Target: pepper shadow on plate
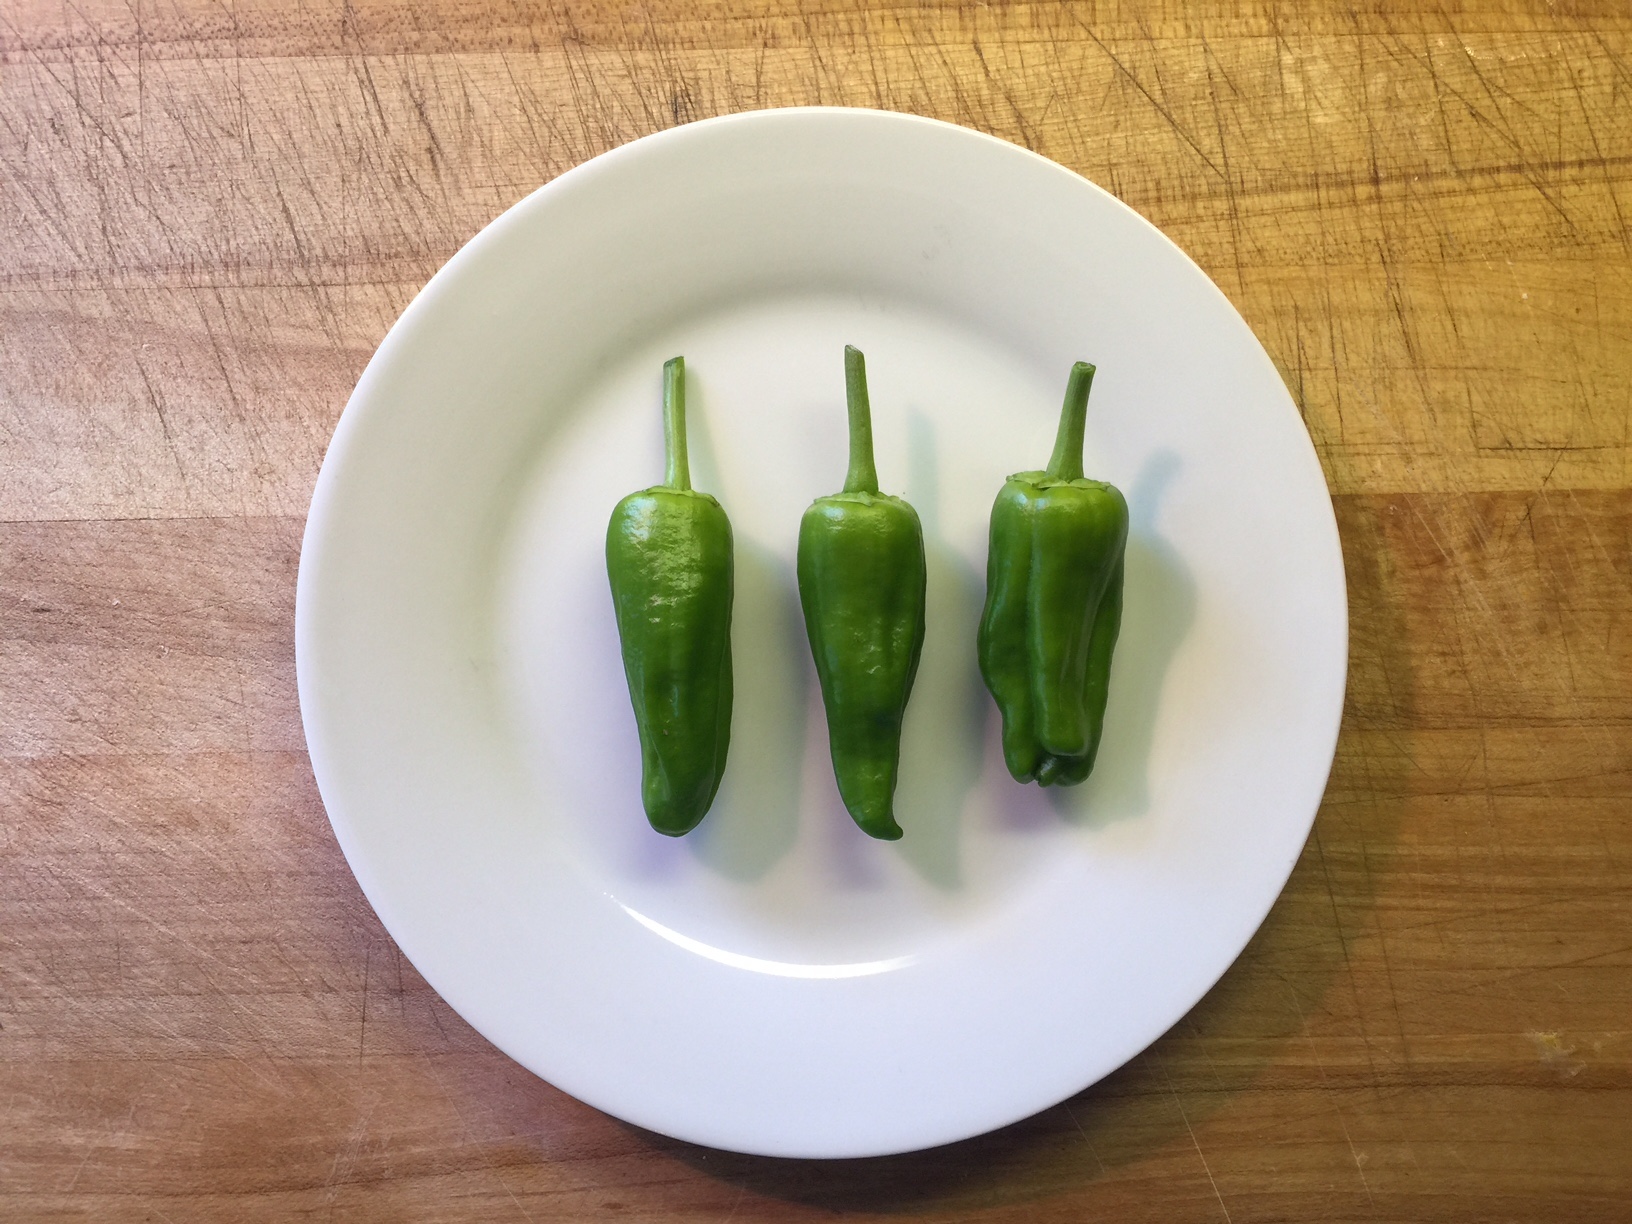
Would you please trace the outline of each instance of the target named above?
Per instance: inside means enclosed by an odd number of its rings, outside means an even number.
[[[897,817],[906,833],[899,845],[901,855],[926,882],[944,890],[956,889],[963,879],[958,837],[965,800],[980,778],[983,762],[982,741],[991,704],[981,680],[974,645],[984,594],[983,578],[945,538],[942,524],[940,475],[935,426],[928,413],[915,407],[908,418],[909,466],[906,497],[919,513],[924,535],[927,573],[926,634],[920,664],[904,721],[900,781],[896,796]]]
[[[1081,786],[1044,790],[1049,806],[1073,824],[1093,828],[1144,814],[1150,806],[1149,765],[1165,675],[1195,618],[1196,584],[1178,551],[1160,535],[1158,524],[1163,496],[1182,466],[1176,453],[1166,449],[1151,454],[1127,492],[1130,526],[1126,555],[1125,601],[1121,628],[1112,666],[1104,735],[1094,770]]]
[[[798,833],[801,793],[798,783],[806,751],[808,690],[811,678],[803,621],[791,566],[766,549],[738,535],[735,550],[735,606],[732,635],[735,694],[730,747],[723,779],[711,812],[685,841],[700,861],[729,878],[744,882],[760,878],[793,847]]]

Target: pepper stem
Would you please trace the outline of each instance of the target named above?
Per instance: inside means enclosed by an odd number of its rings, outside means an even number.
[[[664,395],[665,487],[681,491],[689,491],[691,486],[687,448],[685,408],[685,381],[684,358],[678,356],[666,362],[664,368]]]
[[[1082,458],[1087,401],[1096,366],[1079,360],[1072,368],[1062,407],[1055,446],[1046,471],[1048,477],[1060,480],[1082,479],[1084,475]]]
[[[863,354],[853,346],[847,345],[845,349],[845,366],[849,432],[849,465],[843,492],[879,493],[879,489],[874,460],[870,407]]]

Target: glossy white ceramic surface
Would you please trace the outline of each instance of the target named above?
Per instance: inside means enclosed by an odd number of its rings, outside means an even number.
[[[1020,148],[946,124],[883,112],[822,109],[743,114],[665,131],[586,162],[511,208],[448,262],[389,332],[344,412],[319,478],[301,557],[296,628],[300,696],[313,766],[337,837],[366,895],[413,964],[459,1013],[514,1059],[574,1095],[629,1122],[706,1145],[776,1155],[855,1156],[931,1146],[996,1127],[1060,1101],[1119,1066],[1181,1017],[1233,961],[1270,908],[1305,840],[1332,760],[1346,670],[1346,602],[1336,525],[1311,441],[1269,358],[1219,290],[1155,228],[1084,179]],[[1078,358],[1098,363],[1087,431],[1086,470],[1123,488],[1132,514],[1124,623],[1100,763],[1087,785],[1058,794],[1012,783],[998,753],[998,719],[974,663],[989,507],[1006,474],[1046,462],[1068,368]],[[604,573],[604,526],[619,496],[661,480],[661,363],[677,353],[688,359],[693,481],[720,498],[736,529],[735,714],[728,773],[713,812],[682,841],[651,833],[640,810],[638,753]],[[791,567],[800,512],[845,475],[842,345],[868,354],[881,485],[920,509],[929,553],[929,632],[904,739],[899,844],[869,841],[839,806]]]

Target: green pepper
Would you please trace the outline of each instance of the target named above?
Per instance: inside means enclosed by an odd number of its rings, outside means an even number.
[[[903,834],[893,815],[903,717],[917,669],[925,633],[926,562],[921,525],[916,511],[904,500],[880,493],[874,464],[870,411],[863,354],[847,345],[845,361],[849,425],[849,468],[842,492],[816,499],[803,515],[798,538],[797,577],[804,618],[823,697],[835,776],[844,805],[861,830],[876,838],[895,841]]]
[[[995,501],[990,522],[987,595],[978,635],[980,671],[1002,714],[1004,761],[1015,780],[1048,786],[1080,784],[1091,772],[1102,734],[1112,656],[1121,621],[1128,510],[1123,494],[1110,484],[1083,478],[1082,454],[1086,406],[1095,367],[1079,361],[1071,371],[1053,454],[1046,471],[1027,471],[1010,476]]]
[[[607,532],[606,555],[626,677],[642,750],[642,799],[648,820],[658,832],[677,837],[693,829],[707,813],[721,782],[729,741],[733,691],[730,633],[733,593],[733,540],[729,520],[714,496],[691,489],[686,440],[683,357],[664,364],[664,418],[666,472],[664,484],[624,496],[613,511]]]

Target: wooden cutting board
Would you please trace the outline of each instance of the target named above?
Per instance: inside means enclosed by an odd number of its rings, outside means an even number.
[[[800,1220],[832,1217],[1014,1221],[1627,1220],[1632,1214],[1632,18],[1624,0],[1535,3],[1182,4],[626,3],[10,0],[0,8],[0,1216],[8,1220]],[[830,1164],[754,1159],[690,1147],[615,1122],[523,1072],[475,1035],[406,964],[361,896],[329,832],[304,752],[293,677],[292,605],[302,519],[326,443],[351,386],[391,321],[441,262],[508,204],[583,159],[657,128],[732,110],[818,102],[915,111],[1012,139],[1086,174],[1159,224],[1216,279],[1275,358],[1310,428],[1334,496],[1351,586],[1352,658],[1346,719],[1326,800],[1289,886],[1244,956],[1188,1018],[1124,1069],[1065,1104],[999,1133],[917,1156]]]

